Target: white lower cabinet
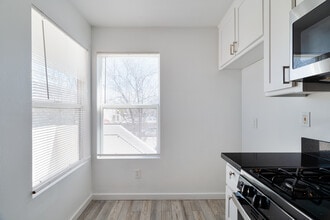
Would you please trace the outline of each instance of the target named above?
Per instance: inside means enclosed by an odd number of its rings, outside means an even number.
[[[237,213],[237,209],[235,205],[232,200],[233,192],[227,185],[226,188],[226,197],[225,206],[226,210],[225,212],[226,216],[226,220],[237,220],[238,216]]]
[[[237,214],[237,209],[232,199],[233,193],[237,191],[237,186],[239,175],[239,171],[227,163],[226,168],[226,192],[225,209],[226,220],[237,220],[238,215]]]

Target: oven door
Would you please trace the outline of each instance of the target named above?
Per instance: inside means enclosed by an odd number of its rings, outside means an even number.
[[[235,205],[237,209],[238,213],[238,220],[266,220],[260,212],[256,209],[242,196],[240,192],[234,192],[232,198],[233,202]]]

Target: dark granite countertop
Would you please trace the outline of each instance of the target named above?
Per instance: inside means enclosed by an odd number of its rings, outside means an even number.
[[[223,159],[237,169],[240,170],[243,168],[268,168],[272,167],[291,168],[301,167],[306,168],[313,168],[326,167],[330,168],[330,161],[322,158],[318,158],[314,155],[305,153],[222,153],[221,156]]]

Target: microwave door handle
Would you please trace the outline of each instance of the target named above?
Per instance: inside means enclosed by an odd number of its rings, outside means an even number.
[[[251,219],[243,208],[239,201],[238,201],[237,197],[235,193],[233,193],[232,198],[232,200],[236,207],[239,212],[244,220],[251,220]]]

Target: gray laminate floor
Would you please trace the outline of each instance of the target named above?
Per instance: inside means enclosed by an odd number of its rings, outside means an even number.
[[[138,200],[130,201],[114,201],[92,200],[90,203],[77,220],[103,220],[107,219],[116,220],[221,220],[225,219],[225,200],[146,200],[136,201]]]

